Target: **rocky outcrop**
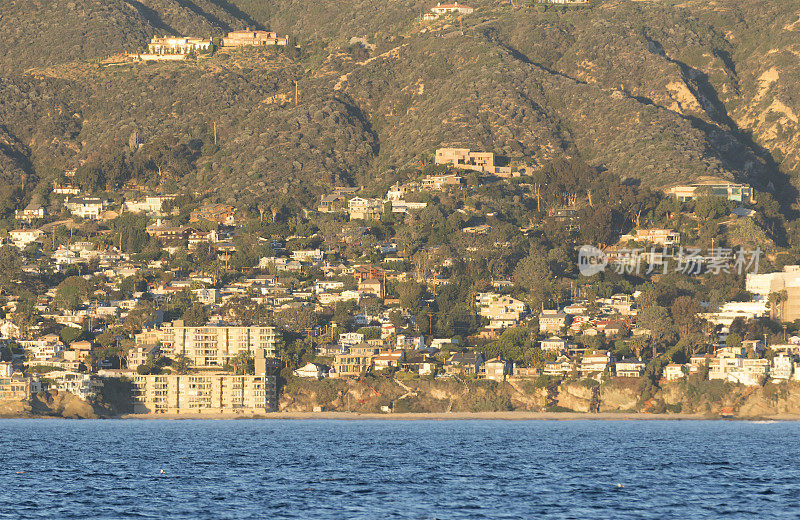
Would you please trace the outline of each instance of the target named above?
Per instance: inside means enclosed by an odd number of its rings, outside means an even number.
[[[93,419],[113,416],[112,410],[100,403],[94,403],[84,400],[69,392],[60,392],[54,391],[43,392],[33,395],[29,400],[0,401],[0,417],[55,417],[81,419]]]
[[[640,393],[638,390],[639,380],[632,378],[617,378],[600,386],[599,393],[599,412],[614,411],[631,411],[636,410],[640,397]]]

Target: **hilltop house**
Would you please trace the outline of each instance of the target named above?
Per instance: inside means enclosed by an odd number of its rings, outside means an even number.
[[[484,317],[490,320],[489,328],[496,329],[500,329],[512,326],[518,323],[521,317],[525,314],[527,307],[525,303],[506,295],[502,296],[499,295],[487,304],[479,309],[479,315]]]
[[[104,205],[102,200],[99,198],[74,197],[66,200],[64,204],[67,209],[74,215],[82,218],[91,219],[98,219],[102,210]]]
[[[287,36],[280,36],[276,33],[267,31],[246,29],[247,30],[241,30],[229,32],[222,40],[222,47],[257,46],[287,46],[289,37]]]
[[[19,249],[23,249],[31,243],[39,239],[44,233],[38,229],[17,229],[9,232],[9,237],[13,244]]]
[[[454,174],[447,174],[445,175],[439,175],[429,176],[423,179],[421,183],[421,189],[441,191],[451,186],[458,186],[462,184],[462,177]]]
[[[31,201],[24,209],[15,211],[15,218],[19,220],[28,221],[44,218],[46,214],[46,211],[43,205],[38,202]]]
[[[368,221],[378,220],[383,212],[384,200],[377,198],[364,198],[356,196],[348,201],[348,211],[350,220],[360,219]]]
[[[540,341],[540,347],[542,351],[547,352],[551,351],[556,352],[562,352],[567,351],[568,341],[557,336],[551,336],[547,338]]]
[[[474,152],[465,148],[441,148],[436,150],[435,159],[435,164],[451,165],[456,168],[471,170],[494,175],[511,176],[511,169],[507,166],[500,167],[495,164],[495,155],[491,152]]]
[[[680,233],[665,229],[638,229],[629,234],[620,236],[619,242],[623,244],[629,241],[651,243],[665,247],[676,246],[680,244]]]
[[[434,19],[439,16],[450,14],[466,15],[474,13],[474,8],[462,4],[460,5],[456,0],[456,2],[445,4],[439,3],[430,9],[433,18],[429,15],[426,19]]]
[[[668,194],[674,196],[681,202],[686,202],[691,200],[695,200],[704,193],[711,195],[723,197],[730,201],[754,204],[756,202],[754,191],[750,186],[722,180],[713,181],[713,180],[694,184],[675,186],[667,190]]]
[[[570,315],[562,311],[556,310],[543,310],[539,316],[539,332],[556,333],[569,324],[570,319]]]
[[[155,55],[185,55],[189,54],[209,51],[211,46],[211,40],[193,37],[163,36],[165,37],[153,37],[148,45],[148,53]]]

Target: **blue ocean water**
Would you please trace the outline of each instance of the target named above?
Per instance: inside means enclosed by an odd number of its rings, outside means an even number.
[[[800,518],[800,423],[769,423],[705,421],[403,421],[262,420],[208,421],[113,420],[91,421],[49,420],[0,420],[0,518],[60,518],[305,519],[490,519],[737,518]]]

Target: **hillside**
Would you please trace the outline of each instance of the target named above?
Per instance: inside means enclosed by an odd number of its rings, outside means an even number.
[[[130,143],[195,142],[197,153],[190,170],[170,180],[200,189],[216,190],[222,200],[292,195],[308,203],[332,183],[355,184],[392,180],[427,160],[439,145],[460,145],[506,155],[518,163],[536,167],[563,156],[577,156],[616,175],[659,187],[711,176],[740,180],[793,203],[800,178],[798,71],[800,8],[787,0],[758,5],[742,0],[720,3],[696,0],[647,2],[596,1],[582,8],[479,2],[473,15],[422,22],[419,13],[431,6],[421,2],[394,3],[227,0],[40,0],[7,2],[0,23],[6,37],[0,44],[0,166],[4,178],[48,181],[63,170],[130,148]],[[100,60],[116,53],[140,51],[154,34],[215,35],[245,27],[269,28],[296,38],[300,52],[244,49],[179,63],[104,65]],[[348,43],[353,36],[364,37],[375,50]],[[294,81],[301,91],[298,107],[294,103]],[[17,195],[2,192],[6,205]]]

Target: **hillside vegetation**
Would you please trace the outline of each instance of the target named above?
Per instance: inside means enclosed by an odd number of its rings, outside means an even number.
[[[560,157],[578,157],[615,175],[658,187],[714,176],[748,182],[793,203],[800,178],[798,69],[800,10],[795,2],[780,0],[766,4],[737,0],[722,3],[697,0],[647,2],[595,1],[585,8],[548,7],[524,2],[476,2],[473,15],[422,22],[419,15],[433,4],[414,1],[386,3],[289,0],[41,0],[5,2],[0,22],[4,37],[0,43],[0,172],[4,181],[0,211],[27,197],[35,182],[48,184],[62,171],[148,143],[180,142],[197,150],[190,169],[168,180],[200,190],[213,190],[221,201],[283,196],[310,202],[332,184],[385,184],[424,164],[441,144],[493,151],[534,169]],[[210,36],[245,27],[268,28],[294,37],[300,49],[229,49],[179,63],[104,64],[101,60],[113,54],[142,51],[153,34]],[[350,42],[353,37],[365,38],[369,48]],[[295,81],[301,94],[295,106]]]

